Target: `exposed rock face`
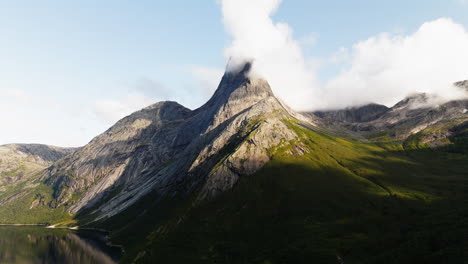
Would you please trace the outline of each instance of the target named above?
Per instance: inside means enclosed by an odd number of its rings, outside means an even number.
[[[381,116],[390,109],[384,105],[374,104],[368,104],[363,106],[357,107],[352,107],[341,110],[317,111],[312,113],[321,118],[331,119],[332,120],[342,122],[357,122],[357,123],[373,121]]]
[[[97,219],[114,215],[131,205],[148,192],[156,192],[162,196],[169,196],[192,193],[197,190],[200,199],[215,195],[232,187],[239,179],[255,172],[269,161],[268,149],[288,143],[297,136],[284,121],[301,119],[307,123],[307,119],[287,108],[275,97],[268,83],[264,79],[249,78],[251,63],[246,63],[242,70],[236,73],[226,73],[212,98],[204,106],[192,111],[172,102],[162,102],[135,113],[121,120],[113,127],[90,142],[87,146],[51,166],[43,176],[56,190],[56,205],[67,205],[73,214],[87,207]],[[72,197],[79,197],[76,201]]]
[[[178,149],[171,141],[175,137],[174,129],[181,124],[181,120],[188,118],[192,114],[190,110],[174,102],[161,102],[148,107],[125,118],[116,123],[113,127],[94,139],[87,145],[80,150],[51,166],[43,176],[49,184],[53,185],[56,191],[57,206],[67,203],[74,194],[82,197],[72,208],[74,213],[97,195],[115,184],[137,183],[138,174],[148,168],[157,168],[169,161]]]

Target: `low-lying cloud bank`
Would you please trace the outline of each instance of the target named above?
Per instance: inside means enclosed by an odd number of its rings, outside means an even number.
[[[444,18],[425,23],[414,33],[406,36],[384,33],[355,44],[349,52],[350,66],[326,84],[323,91],[329,107],[338,107],[375,102],[391,105],[410,93],[423,92],[435,94],[447,100],[465,97],[468,95],[463,90],[452,85],[456,81],[468,79],[468,33],[465,28],[449,19]]]
[[[322,84],[318,81],[316,68],[310,66],[318,59],[305,57],[300,42],[294,38],[291,27],[285,23],[274,22],[271,17],[279,7],[281,0],[221,0],[223,21],[233,40],[225,50],[226,59],[230,60],[230,66],[234,67],[245,59],[254,60],[254,69],[256,74],[265,78],[269,81],[275,93],[288,104],[298,110],[329,109],[360,105],[372,102],[384,104],[389,106],[411,93],[424,92],[437,95],[446,100],[466,98],[466,92],[451,85],[456,81],[468,79],[468,33],[464,26],[456,23],[447,17],[425,23],[414,33],[407,35],[398,35],[383,33],[360,42],[348,49],[343,47],[339,52],[345,59],[339,62],[342,67],[341,72],[335,77]]]

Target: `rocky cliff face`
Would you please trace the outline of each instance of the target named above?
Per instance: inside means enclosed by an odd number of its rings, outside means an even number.
[[[140,173],[149,168],[157,168],[166,164],[179,149],[174,143],[174,129],[180,126],[181,122],[190,116],[191,111],[174,102],[160,102],[135,113],[121,120],[108,130],[94,139],[79,151],[56,163],[47,170],[43,176],[47,183],[55,187],[56,206],[64,205],[71,206],[71,210],[75,212],[95,198],[99,199],[99,195],[112,186],[139,183]],[[74,202],[71,197],[80,197]]]
[[[286,120],[300,120],[307,123],[307,119],[285,107],[274,95],[266,80],[250,77],[251,64],[247,62],[241,71],[224,75],[218,88],[211,99],[204,105],[193,111],[172,102],[162,102],[146,108],[123,119],[103,134],[97,137],[80,150],[53,164],[43,175],[48,184],[54,187],[56,200],[55,206],[66,205],[73,214],[85,208],[97,219],[114,215],[123,210],[149,192],[156,192],[162,196],[170,196],[197,192],[200,199],[212,196],[233,187],[240,177],[248,176],[263,166],[270,158],[268,154],[269,149],[286,144],[296,137],[296,133],[288,128]]]

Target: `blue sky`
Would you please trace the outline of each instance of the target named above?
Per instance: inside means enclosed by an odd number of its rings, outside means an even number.
[[[191,108],[197,107],[207,99],[214,88],[214,84],[225,66],[225,50],[232,38],[225,28],[221,6],[216,0],[192,1],[173,0],[169,1],[25,1],[0,1],[0,104],[2,129],[0,133],[0,144],[18,142],[74,146],[83,145],[110,126],[118,118],[158,100],[176,100]],[[276,22],[286,22],[293,31],[293,37],[300,43],[305,57],[315,61],[327,60],[342,48],[351,48],[354,44],[384,32],[406,35],[416,31],[423,23],[446,17],[461,25],[468,26],[468,3],[458,0],[371,1],[367,0],[348,1],[338,0],[322,1],[284,0],[272,18]],[[343,65],[327,64],[316,69],[317,78],[321,82],[326,82],[337,74]]]

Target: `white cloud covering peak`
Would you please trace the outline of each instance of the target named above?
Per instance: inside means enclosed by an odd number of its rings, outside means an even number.
[[[293,38],[292,29],[286,23],[275,23],[271,17],[280,5],[281,0],[222,0],[223,22],[232,39],[231,43],[225,50],[225,57],[230,60],[228,70],[234,68],[245,60],[254,60],[254,73],[266,78],[269,82],[276,95],[283,99],[286,103],[297,109],[303,110],[311,108],[311,103],[318,97],[314,93],[318,84],[315,72],[305,58],[299,41]]]

